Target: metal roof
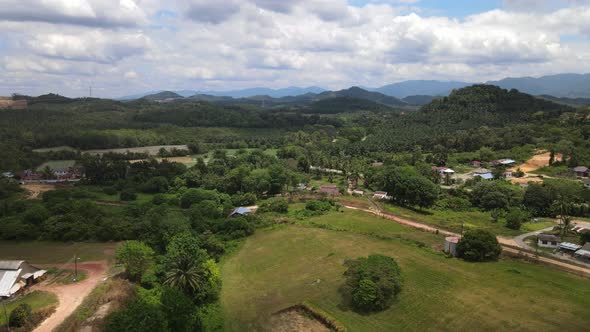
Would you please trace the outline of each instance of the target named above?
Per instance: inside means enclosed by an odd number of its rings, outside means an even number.
[[[21,270],[3,270],[5,271],[0,271],[0,297],[6,297],[12,295],[11,290],[13,286],[16,282]]]
[[[560,238],[554,235],[550,234],[539,234],[538,236],[539,240],[544,241],[555,241],[560,242]]]
[[[244,207],[239,207],[235,209],[231,214],[232,215],[238,214],[242,215],[247,214],[253,212],[249,209]]]
[[[581,246],[573,243],[566,242],[562,242],[559,246],[559,248],[563,249],[572,250],[576,251],[577,250],[581,248]]]
[[[576,250],[575,255],[580,256],[582,256],[590,258],[590,251],[584,250],[582,249],[577,251]]]
[[[0,260],[0,270],[15,270],[19,269],[19,268],[24,261],[22,260]]]
[[[477,177],[481,177],[482,179],[489,180],[494,178],[493,174],[491,173],[485,173],[481,174],[475,174],[472,176]]]

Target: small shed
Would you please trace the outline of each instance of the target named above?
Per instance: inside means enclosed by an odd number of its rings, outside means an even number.
[[[484,173],[482,174],[474,174],[473,177],[479,177],[485,180],[490,180],[494,179],[494,177],[492,173]]]
[[[560,238],[554,235],[550,234],[539,234],[538,237],[538,241],[537,243],[539,247],[555,248],[559,245],[561,241]]]
[[[5,298],[10,297],[17,293],[21,290],[37,282],[46,272],[45,270],[41,270],[33,266],[22,260],[4,260],[0,262],[0,298]]]
[[[559,250],[566,252],[573,253],[580,249],[582,246],[572,243],[567,242],[563,242],[559,244]]]
[[[588,173],[587,173],[589,169],[587,167],[583,166],[578,166],[574,168],[573,167],[573,172],[574,172],[576,176],[580,177],[584,177],[588,176]]]
[[[386,199],[388,198],[387,193],[388,192],[380,191],[375,191],[373,195],[373,198],[380,199]]]
[[[354,190],[353,189],[352,194],[358,196],[362,196],[364,195],[364,191],[360,190]]]
[[[590,242],[586,242],[581,248],[574,253],[574,257],[580,260],[586,261],[590,262]]]
[[[457,246],[461,238],[457,237],[446,237],[445,240],[444,248],[444,252],[447,253],[452,254],[455,258],[457,255]]]
[[[340,191],[338,187],[337,186],[323,185],[325,186],[321,186],[319,190],[316,192],[320,193],[324,193],[333,196],[338,196],[340,195]]]
[[[234,209],[230,215],[230,217],[233,217],[246,215],[252,212],[253,211],[248,208],[244,207],[239,207],[235,209]]]

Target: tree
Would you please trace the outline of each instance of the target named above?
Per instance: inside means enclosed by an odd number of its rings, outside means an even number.
[[[458,256],[468,261],[486,261],[497,260],[502,250],[502,249],[495,236],[490,232],[483,230],[471,230],[466,232],[462,239],[460,241],[457,246],[457,252]]]
[[[288,202],[286,199],[282,198],[271,198],[261,204],[259,208],[261,212],[270,212],[287,213],[288,211]]]
[[[216,299],[221,285],[221,281],[219,269],[214,261],[209,256],[205,250],[201,249],[199,241],[197,238],[188,233],[182,233],[173,237],[167,247],[164,259],[164,266],[166,271],[163,282],[166,285],[178,289],[191,298],[195,303],[199,305],[212,302]]]
[[[170,331],[193,331],[195,322],[193,316],[195,312],[196,308],[192,300],[179,290],[174,288],[164,287],[160,296],[160,300],[164,312],[167,318],[168,324]]]
[[[353,260],[346,261],[345,264],[348,268],[344,274],[346,278],[346,282],[342,289],[346,301],[350,301],[350,303],[355,310],[362,312],[380,311],[389,307],[402,289],[403,281],[400,268],[394,259],[385,255],[374,254],[367,257],[363,257]]]
[[[10,313],[8,325],[12,327],[22,327],[27,324],[31,317],[32,313],[32,309],[30,305],[26,303],[21,303]]]
[[[522,210],[523,209],[513,207],[509,209],[508,213],[506,215],[506,227],[507,227],[514,230],[519,230],[522,224],[523,223],[527,221],[530,217],[530,216],[527,212]]]
[[[137,281],[141,280],[141,278],[150,266],[153,260],[154,252],[152,249],[143,243],[138,241],[133,240],[131,241],[127,241],[117,249],[116,258],[118,262],[124,265],[126,273],[130,280]]]
[[[137,199],[137,195],[136,194],[133,190],[129,189],[126,189],[120,192],[120,200],[123,201],[133,201]]]
[[[117,332],[121,331],[140,332],[148,331],[159,332],[163,332],[168,331],[167,321],[163,311],[156,304],[150,303],[141,299],[130,303],[121,310],[115,311],[105,319],[104,331],[109,332]]]

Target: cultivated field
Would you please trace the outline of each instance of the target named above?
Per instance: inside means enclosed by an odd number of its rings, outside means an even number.
[[[415,243],[411,237],[416,231],[399,226],[385,226],[386,221],[371,217],[364,218],[345,212],[338,217],[331,215],[323,219],[324,227],[336,227],[338,231],[312,227],[310,222],[305,226],[288,226],[260,231],[248,238],[239,251],[225,260],[222,269],[224,285],[221,298],[226,320],[226,329],[230,331],[260,330],[270,315],[279,310],[304,301],[309,301],[332,315],[352,331],[478,330],[483,331],[515,330],[536,331],[586,331],[590,320],[588,313],[590,305],[590,284],[587,280],[541,266],[512,260],[503,260],[493,263],[468,263],[458,259],[446,258],[442,253]],[[394,257],[402,268],[405,284],[401,297],[389,310],[370,315],[359,315],[343,307],[338,289],[343,284],[344,260],[379,252]],[[433,234],[421,234],[422,242],[435,243],[443,238]],[[388,235],[388,239],[381,239],[374,235],[365,235],[356,232]],[[319,218],[311,219],[320,224]]]

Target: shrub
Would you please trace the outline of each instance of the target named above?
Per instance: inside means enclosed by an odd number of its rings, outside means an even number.
[[[344,274],[347,278],[343,290],[345,296],[345,300],[349,301],[353,308],[360,312],[365,312],[380,311],[389,307],[400,292],[401,292],[403,283],[400,268],[394,259],[387,256],[375,254],[371,255],[366,258],[362,257],[354,260],[349,260],[344,263],[348,268]]]
[[[137,196],[136,193],[131,190],[127,189],[120,192],[120,200],[123,201],[132,201],[136,200]]]
[[[521,227],[522,223],[527,221],[530,217],[529,213],[518,208],[510,208],[510,209],[506,215],[506,227],[511,228],[509,229],[519,230]]]
[[[117,192],[116,188],[112,187],[107,187],[103,188],[103,193],[107,195],[111,195],[111,196],[116,194]]]
[[[9,317],[9,326],[16,327],[21,327],[25,325],[30,319],[32,314],[32,309],[30,305],[26,303],[21,303],[12,311]]]
[[[167,324],[167,320],[162,310],[158,306],[144,301],[138,300],[132,302],[123,309],[115,312],[107,316],[105,325],[103,330],[107,332],[130,331],[130,332],[151,331],[164,331],[168,330]]]
[[[161,205],[167,202],[166,196],[162,194],[156,194],[152,199],[152,203],[155,205]]]
[[[271,198],[261,204],[260,209],[261,212],[270,212],[287,213],[288,211],[288,202],[286,199],[282,198]]]
[[[238,193],[232,196],[231,199],[233,205],[238,206],[243,206],[254,205],[256,202],[256,195],[253,193],[247,192],[245,193]]]
[[[490,232],[483,230],[470,230],[472,231],[467,231],[456,247],[458,256],[468,261],[486,261],[497,260],[502,250],[502,249],[495,236]]]
[[[331,210],[332,206],[332,205],[329,201],[325,200],[321,201],[315,200],[311,200],[306,203],[305,208],[307,210],[313,211],[324,212]]]

